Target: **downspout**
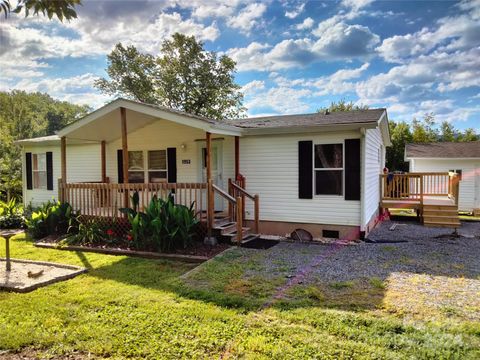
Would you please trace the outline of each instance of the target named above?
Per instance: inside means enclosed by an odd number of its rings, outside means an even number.
[[[366,193],[366,131],[365,127],[360,129],[361,139],[361,187],[360,210],[360,238],[363,239],[365,235],[365,215]]]

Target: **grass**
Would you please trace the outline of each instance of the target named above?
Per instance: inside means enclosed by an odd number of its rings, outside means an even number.
[[[399,316],[366,307],[354,308],[355,304],[366,303],[374,296],[381,300],[383,290],[368,282],[354,282],[351,286],[336,288],[326,285],[299,284],[290,289],[285,298],[267,307],[262,307],[288,279],[280,271],[280,276],[260,277],[253,271],[269,274],[255,259],[261,251],[230,251],[194,270],[183,279],[182,275],[192,269],[195,265],[163,260],[153,260],[35,248],[22,234],[11,241],[12,257],[49,261],[88,267],[90,272],[70,280],[39,289],[28,294],[0,293],[0,349],[31,353],[40,358],[68,355],[121,358],[245,358],[266,359],[317,358],[396,359],[419,358],[444,359],[451,358],[472,359],[480,357],[480,325],[470,322],[453,326],[441,321],[408,323]],[[444,312],[448,314],[455,310],[445,307]],[[341,307],[348,300],[352,306]],[[5,256],[1,246],[0,256]]]

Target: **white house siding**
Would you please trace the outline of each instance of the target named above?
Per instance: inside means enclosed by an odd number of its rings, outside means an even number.
[[[447,172],[454,169],[462,169],[462,180],[460,183],[460,187],[459,210],[467,211],[471,211],[475,208],[480,208],[480,183],[480,161],[477,159],[467,160],[469,159],[424,159],[416,158],[414,161],[414,166],[410,165],[410,171],[419,172]]]
[[[61,167],[60,144],[49,146],[26,146],[23,151],[22,156],[23,191],[25,204],[30,204],[37,206],[45,202],[58,197],[58,180],[61,176]],[[87,145],[67,145],[67,182],[101,181],[101,175],[100,145],[95,144]],[[53,162],[53,190],[39,189],[26,190],[25,152],[37,153],[41,153],[52,152]]]
[[[313,199],[298,199],[298,142],[302,140],[312,140],[314,144],[343,143],[345,139],[360,138],[360,132],[326,132],[322,134],[306,134],[263,136],[249,136],[240,138],[240,171],[246,178],[246,187],[249,192],[260,196],[260,220],[323,224],[360,226],[360,201],[345,201],[343,196],[318,196],[314,195]],[[247,200],[247,218],[252,220],[253,212],[251,202]]]
[[[206,135],[204,131],[164,120],[158,120],[140,129],[128,134],[128,151],[140,150],[144,151],[153,150],[161,150],[173,147],[177,149],[177,182],[202,182],[200,164],[200,148],[205,145],[205,141],[197,141],[201,139],[205,139]],[[229,177],[233,177],[234,169],[234,141],[232,137],[212,134],[212,139],[219,138],[223,140],[215,140],[211,143],[222,142],[223,175],[222,173],[223,187],[226,188]],[[117,157],[117,150],[122,148],[121,138],[106,144],[106,157],[107,175],[110,179],[110,181],[116,183],[118,180]],[[190,160],[190,163],[184,163],[183,160]]]
[[[379,176],[385,165],[384,162],[385,160],[383,143],[380,130],[378,129],[370,129],[366,130],[364,143],[365,149],[365,162],[366,166],[363,167],[364,173],[364,181],[365,185],[363,195],[363,207],[364,215],[362,229],[369,222],[376,213],[379,207],[380,196],[379,191]]]

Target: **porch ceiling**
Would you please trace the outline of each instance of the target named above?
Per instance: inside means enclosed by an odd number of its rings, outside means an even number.
[[[68,139],[73,139],[97,141],[102,141],[104,140],[108,142],[121,138],[121,119],[120,108],[118,108],[101,116],[92,121],[87,123],[82,126],[72,130],[66,134],[65,134]],[[149,115],[139,113],[128,109],[126,110],[127,128],[127,133],[133,132],[159,119]]]

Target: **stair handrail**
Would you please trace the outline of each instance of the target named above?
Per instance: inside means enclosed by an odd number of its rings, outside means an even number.
[[[242,203],[243,211],[245,211],[244,201],[244,197],[248,197],[250,199],[254,202],[254,219],[255,233],[258,234],[259,232],[259,196],[258,194],[252,195],[239,185],[232,181],[232,179],[229,179],[229,191],[234,194],[235,193],[231,190],[235,190],[239,192],[242,196]]]
[[[221,188],[211,182],[211,185],[213,192],[216,192],[224,198],[229,201],[229,215],[230,219],[234,218],[232,213],[234,208],[236,211],[236,225],[237,241],[237,245],[240,246],[243,238],[243,214],[242,203],[242,199],[239,195],[236,199]]]

